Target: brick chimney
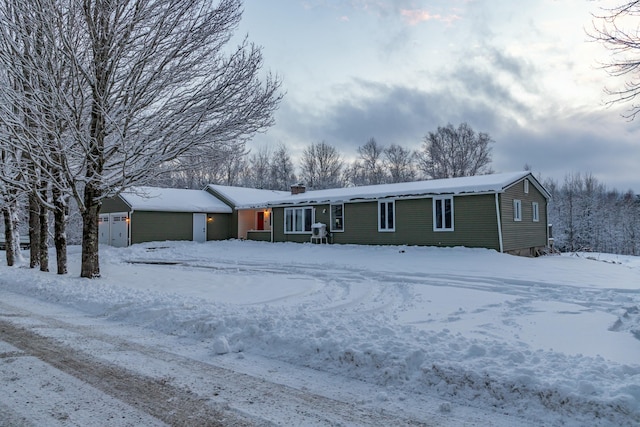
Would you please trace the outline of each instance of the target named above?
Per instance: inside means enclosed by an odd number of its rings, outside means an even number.
[[[291,185],[291,195],[301,194],[305,193],[306,189],[305,185],[301,183],[297,183],[299,184],[295,184]]]

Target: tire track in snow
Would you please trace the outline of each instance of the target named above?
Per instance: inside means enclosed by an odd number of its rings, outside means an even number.
[[[0,339],[64,372],[69,374],[115,398],[145,412],[170,425],[183,426],[193,425],[207,426],[296,425],[367,425],[388,426],[392,425],[423,426],[438,425],[411,419],[399,414],[385,413],[300,390],[147,346],[97,331],[90,326],[75,325],[52,317],[40,315],[0,302]],[[139,366],[153,367],[171,375],[154,376],[121,366],[122,362],[110,361],[106,359],[118,359],[117,353],[126,353],[125,363],[134,357]],[[68,343],[62,344],[58,339],[47,337],[47,333],[58,336],[62,333]],[[104,352],[104,343],[113,346],[115,353]],[[265,420],[265,406],[269,415]],[[188,382],[197,377],[197,383]],[[25,323],[19,319],[29,319]]]
[[[220,410],[212,408],[187,390],[139,374],[119,366],[103,362],[67,346],[59,344],[55,340],[36,333],[26,328],[17,326],[0,318],[0,338],[20,349],[29,355],[41,360],[59,370],[68,374],[97,389],[170,425],[199,425],[212,427],[230,425],[250,425],[249,423],[232,420]]]
[[[396,273],[373,272],[358,268],[347,268],[337,265],[313,265],[294,263],[282,264],[220,260],[203,260],[184,261],[182,265],[197,268],[208,268],[222,271],[247,272],[263,272],[267,274],[297,274],[322,280],[329,284],[339,278],[341,283],[346,287],[345,300],[349,296],[355,296],[353,301],[340,302],[334,306],[316,307],[317,311],[327,310],[354,309],[360,304],[367,302],[374,302],[376,294],[384,292],[387,300],[391,291],[398,291],[393,302],[378,307],[374,305],[362,310],[354,310],[359,313],[375,312],[410,302],[412,297],[410,290],[406,286],[434,286],[476,290],[515,296],[522,302],[537,300],[555,301],[580,306],[588,310],[595,310],[618,316],[625,327],[612,326],[613,330],[630,330],[640,340],[640,315],[637,309],[640,305],[640,290],[584,288],[564,284],[510,279],[497,277],[468,276],[452,274]],[[358,294],[349,288],[354,283],[370,282],[375,288],[367,295]],[[396,289],[400,285],[403,289]]]

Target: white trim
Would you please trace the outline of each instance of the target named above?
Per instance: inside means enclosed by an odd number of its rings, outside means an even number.
[[[537,202],[532,202],[532,221],[535,222],[539,222],[539,203]]]
[[[311,211],[311,224],[315,223],[315,208],[312,206],[297,206],[295,207],[290,207],[284,208],[284,222],[283,226],[284,234],[311,234],[312,232],[311,227],[308,231],[304,230],[305,224],[305,218],[306,214],[304,213],[307,209]],[[301,231],[287,231],[287,210],[293,210],[294,214],[292,226],[295,230],[295,210],[303,210],[302,218],[303,224],[302,222],[303,230]]]
[[[443,196],[433,197],[432,200],[433,232],[453,232],[455,227],[454,202],[454,198],[452,194],[448,196]],[[437,212],[436,211],[436,200],[450,200],[451,204],[451,227],[446,227],[444,203],[442,205],[442,213],[441,211],[443,222],[441,228],[437,228],[436,225]]]
[[[498,230],[499,245],[500,253],[504,253],[503,239],[501,225],[501,218],[500,211],[499,196],[497,192],[495,195],[495,201],[496,211]]]
[[[392,200],[386,199],[388,200],[378,200],[377,216],[378,232],[395,232],[396,218],[395,199],[390,199]],[[383,203],[386,205],[390,203],[392,204],[392,228],[381,228],[381,222],[380,207]],[[389,222],[389,218],[385,217],[385,226],[388,226]],[[385,206],[385,211],[388,211],[388,207]]]
[[[529,193],[529,180],[530,179],[526,178],[524,180],[524,193],[527,194]]]
[[[551,199],[551,195],[537,180],[531,173],[525,176],[529,180],[530,186],[531,184],[544,196],[547,201]],[[504,193],[509,189],[522,182],[522,179],[518,179],[518,180],[511,184],[506,186],[500,191],[497,193]]]
[[[513,202],[513,220],[516,222],[521,222],[522,220],[522,203],[520,199],[514,199]]]
[[[550,227],[549,220],[549,204],[545,202],[545,207],[546,233],[546,239],[547,245],[546,243],[545,247],[549,247],[550,240],[549,227]]]
[[[252,205],[239,206],[234,209],[241,210],[246,210],[264,208],[268,207],[273,208],[282,208],[313,205],[316,206],[331,204],[344,204],[371,203],[377,201],[396,200],[394,201],[407,200],[414,200],[431,199],[437,197],[463,197],[472,196],[491,195],[496,193],[496,191],[487,191],[485,192],[463,193],[458,194],[452,193],[432,193],[416,195],[381,196],[377,198],[365,198],[345,199],[347,198],[307,200],[299,202],[291,202],[274,204]],[[497,191],[497,193],[503,193],[503,191]]]
[[[345,217],[344,203],[333,203],[329,204],[329,210],[330,224],[329,231],[332,232],[344,232],[345,228],[345,220],[344,215]],[[333,206],[338,206],[336,205],[340,205],[342,209],[342,213],[341,217],[342,221],[342,229],[334,229]]]

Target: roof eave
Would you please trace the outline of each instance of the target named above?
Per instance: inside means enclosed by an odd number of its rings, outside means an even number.
[[[274,208],[308,205],[335,204],[344,203],[358,203],[369,202],[386,199],[403,200],[430,198],[449,195],[454,196],[467,196],[493,194],[503,192],[503,190],[491,189],[493,190],[451,192],[453,191],[436,191],[420,193],[398,194],[388,194],[368,197],[366,196],[342,197],[328,198],[306,199],[295,201],[278,201],[262,204],[237,206],[236,209],[239,210]]]

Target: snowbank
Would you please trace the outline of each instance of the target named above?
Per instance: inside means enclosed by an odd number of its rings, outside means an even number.
[[[103,278],[92,281],[75,277],[79,271],[79,248],[72,248],[70,257],[75,264],[67,278],[21,268],[0,267],[0,288],[79,309],[89,314],[128,324],[142,325],[169,334],[211,342],[211,358],[253,354],[387,386],[388,396],[363,396],[363,399],[400,399],[410,393],[434,393],[456,405],[487,407],[545,424],[594,425],[638,425],[640,419],[640,263],[636,257],[617,257],[618,262],[601,262],[609,257],[559,256],[532,259],[509,256],[485,249],[351,246],[224,241],[199,244],[188,242],[161,242],[118,249],[101,246]]]

